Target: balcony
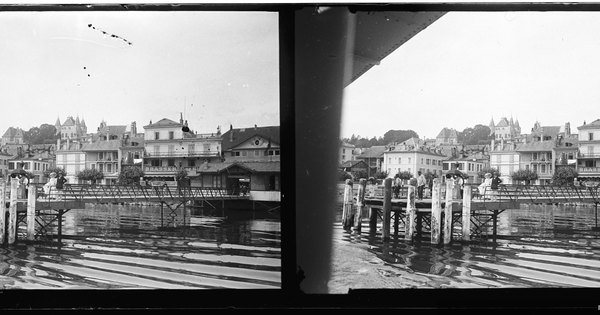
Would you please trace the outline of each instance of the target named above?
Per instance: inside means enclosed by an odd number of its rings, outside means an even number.
[[[600,158],[600,153],[595,153],[587,154],[579,153],[578,156],[578,158]]]
[[[600,167],[578,167],[577,172],[581,175],[596,174],[600,174]]]
[[[147,158],[173,158],[182,157],[180,158],[187,157],[217,157],[220,155],[219,152],[203,151],[182,151],[180,152],[157,152],[159,153],[151,152],[146,152],[144,156]]]

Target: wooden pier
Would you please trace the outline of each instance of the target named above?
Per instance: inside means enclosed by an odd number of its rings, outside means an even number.
[[[401,190],[400,198],[392,198],[392,179],[386,179],[382,186],[372,187],[365,197],[357,193],[355,209],[352,213],[352,200],[344,199],[344,213],[348,212],[343,227],[349,231],[352,222],[347,222],[349,217],[362,222],[362,207],[367,206],[370,233],[374,235],[376,231],[378,220],[382,220],[381,234],[384,241],[389,240],[393,219],[394,236],[398,237],[400,232],[404,233],[404,240],[422,239],[425,233],[429,234],[431,244],[448,244],[457,238],[463,241],[469,241],[474,238],[488,238],[487,230],[491,230],[491,238],[495,243],[497,236],[498,216],[505,211],[512,209],[519,209],[522,204],[590,204],[595,206],[596,225],[594,229],[598,229],[598,207],[600,197],[598,188],[539,185],[501,185],[496,191],[487,186],[481,193],[476,185],[468,184],[462,189],[450,178],[443,183],[438,179],[434,180],[430,199],[417,200],[415,196],[416,187],[408,185]],[[351,183],[346,182],[346,191],[349,195],[353,192]],[[400,231],[400,221],[405,229]],[[361,226],[355,222],[355,226]]]
[[[0,216],[0,244],[13,244],[17,239],[18,229],[21,224],[26,225],[26,240],[31,241],[48,234],[50,225],[57,224],[57,235],[60,241],[62,234],[62,223],[63,215],[69,211],[76,209],[84,209],[86,203],[99,204],[124,204],[128,203],[139,204],[153,204],[160,205],[161,217],[161,223],[164,215],[167,219],[167,224],[174,221],[177,209],[184,209],[192,203],[199,203],[204,206],[216,209],[219,204],[223,207],[226,201],[239,200],[250,200],[249,195],[242,196],[235,194],[230,194],[227,190],[218,188],[157,186],[144,186],[134,185],[130,186],[112,185],[67,185],[61,190],[51,189],[45,194],[43,184],[20,185],[18,178],[11,178],[9,186],[4,182],[0,183],[0,204],[4,206]],[[24,190],[28,190],[25,196]]]

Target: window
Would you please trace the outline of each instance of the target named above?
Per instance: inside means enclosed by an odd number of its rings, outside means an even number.
[[[191,154],[193,154],[195,150],[195,145],[196,144],[192,143],[190,144],[189,144],[188,148],[188,152]]]
[[[173,131],[169,131],[169,138],[170,140],[174,139],[174,132]]]
[[[538,154],[539,153],[535,152],[533,153],[532,154],[532,160],[537,160],[538,158]]]
[[[590,141],[594,140],[593,136],[593,132],[591,132],[587,135],[589,135],[589,141]]]
[[[545,173],[546,171],[546,165],[542,164],[540,167],[540,171],[541,173]]]
[[[91,165],[91,169],[94,169],[92,170],[96,169],[96,164],[91,164],[90,167]]]
[[[240,156],[240,152],[238,151],[234,151],[236,152],[232,152],[232,156]]]
[[[421,158],[421,164],[425,163],[422,161],[425,159]]]
[[[113,172],[112,171],[112,166],[110,163],[106,165],[106,171],[109,173]]]
[[[426,159],[426,164],[429,165],[430,163],[430,159]]]
[[[192,160],[188,160],[188,166],[193,167],[195,166],[195,160],[191,159]]]
[[[398,164],[402,164],[402,159],[400,156],[398,159]]]
[[[259,152],[261,151],[255,150],[254,152],[254,156],[259,156]]]
[[[98,170],[101,172],[103,172],[104,168],[102,167],[105,165],[102,164],[98,164]]]
[[[345,154],[346,152],[345,151],[347,150],[343,149],[342,148],[342,153]]]
[[[588,146],[588,153],[589,155],[593,155],[594,153],[594,146]]]
[[[173,155],[174,153],[174,145],[169,145],[168,148],[168,153],[169,155]]]
[[[98,155],[98,160],[103,160],[104,158],[104,152],[99,152]]]
[[[159,140],[159,132],[154,132],[154,140]]]
[[[168,166],[175,166],[175,160],[173,159],[168,159],[167,162]]]
[[[140,152],[134,152],[134,159],[140,159]]]
[[[160,166],[160,160],[156,159],[152,159],[154,160],[151,160],[151,166],[157,167]]]
[[[28,161],[27,163],[24,163],[24,165],[23,169],[28,170],[30,169],[30,165]]]

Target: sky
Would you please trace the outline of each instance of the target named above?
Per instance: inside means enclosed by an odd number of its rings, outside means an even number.
[[[341,138],[349,138],[352,134],[370,138],[383,136],[390,129],[412,129],[422,138],[435,138],[444,126],[460,131],[478,124],[488,125],[493,117],[495,124],[503,117],[517,119],[524,133],[529,133],[535,122],[539,121],[542,126],[561,126],[570,121],[572,131],[577,132],[576,127],[600,118],[600,12],[449,12],[394,51],[366,73],[345,88],[342,115]]]
[[[279,125],[279,69],[278,18],[276,12],[203,12],[199,11],[177,12],[162,11],[156,12],[40,12],[26,11],[22,12],[0,12],[0,109],[0,131],[2,135],[8,127],[19,127],[26,130],[44,123],[54,124],[59,117],[61,124],[69,116],[84,118],[89,132],[95,132],[103,119],[109,125],[129,125],[135,120],[140,133],[144,126],[164,118],[178,121],[182,112],[190,128],[199,133],[213,133],[219,125],[224,133],[232,125],[236,128]]]

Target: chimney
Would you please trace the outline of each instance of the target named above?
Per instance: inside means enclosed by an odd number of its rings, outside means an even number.
[[[230,137],[229,138],[230,142],[233,142],[233,134],[234,132],[231,128],[230,130]]]
[[[566,124],[565,122],[565,136],[569,136],[571,135],[570,124],[568,121]]]
[[[132,137],[136,135],[137,133],[136,123],[134,120],[131,124],[131,133]]]

